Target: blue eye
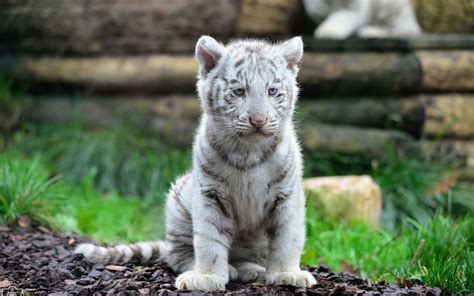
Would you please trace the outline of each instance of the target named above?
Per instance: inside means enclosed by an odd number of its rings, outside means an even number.
[[[275,96],[278,92],[278,89],[276,88],[269,88],[268,90],[268,94],[271,96]]]
[[[243,96],[245,91],[244,90],[243,88],[237,88],[233,90],[234,94],[238,96]]]

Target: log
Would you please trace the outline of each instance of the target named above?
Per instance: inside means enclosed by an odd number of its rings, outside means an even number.
[[[419,60],[423,72],[421,84],[421,89],[424,91],[474,91],[474,52],[471,50],[466,50],[464,51],[420,51],[416,52],[417,59]]]
[[[474,30],[474,6],[471,0],[432,1],[420,0],[411,0],[416,13],[418,21],[424,32],[451,33],[472,33]]]
[[[299,1],[289,0],[243,0],[239,17],[238,16],[236,27],[236,32],[238,36],[250,36],[279,35],[288,35],[297,17],[303,14],[303,9],[301,4]]]
[[[161,94],[172,93],[193,93],[195,89],[197,66],[195,59],[191,56],[150,55],[137,57],[110,57],[76,58],[42,57],[38,58],[26,57],[9,63],[14,67],[9,69],[16,80],[27,81],[30,85],[73,87],[93,93],[121,94],[126,93],[157,93]]]
[[[429,160],[443,161],[449,163],[456,164],[462,167],[470,168],[470,170],[474,170],[474,139],[464,140],[443,139],[441,140],[430,140],[424,139],[420,141],[420,146],[423,152],[423,155]]]
[[[327,98],[312,100],[301,100],[300,103],[299,113],[303,120],[310,121],[359,127],[386,128],[396,129],[405,131],[416,137],[420,136],[425,119],[425,109],[418,97],[388,98],[369,98]]]
[[[331,177],[317,177],[304,180],[304,186],[309,198],[316,201],[309,201],[308,204],[321,211],[325,216],[348,222],[357,221],[361,221],[374,228],[380,228],[382,205],[382,192],[378,184],[369,176],[335,176]]]
[[[378,157],[385,154],[389,151],[393,151],[397,157],[404,158],[402,157],[417,155],[419,152],[417,144],[413,138],[407,134],[399,131],[374,129],[368,128],[359,128],[344,126],[337,126],[322,124],[313,124],[302,127],[301,142],[306,149],[324,151],[335,152],[347,154],[361,155],[373,157]]]
[[[426,117],[423,127],[423,134],[432,137],[445,137],[468,138],[474,138],[474,95],[448,94],[450,95],[445,95],[433,96],[429,95],[421,96],[420,100],[424,106]]]
[[[460,50],[464,49],[469,50],[474,48],[474,34],[424,34],[416,37],[400,38],[381,38],[363,39],[359,38],[335,39],[323,39],[325,38],[316,39],[312,36],[304,36],[305,50],[312,52],[331,52],[364,51],[405,52],[419,50]]]
[[[306,53],[302,64],[299,78],[302,83],[304,92],[312,94],[330,93],[336,95],[347,93],[380,94],[394,93],[414,91],[418,87],[421,77],[421,70],[418,62],[414,56],[410,54],[386,53]]]
[[[109,0],[96,1],[82,0],[51,0],[47,1],[27,0],[0,0],[0,18],[2,22],[0,28],[1,50],[18,50],[28,52],[89,55],[94,54],[138,54],[158,52],[187,53],[193,52],[195,42],[200,35],[209,34],[221,39],[230,37],[234,29],[239,9],[240,0],[201,0],[197,1],[179,0],[151,0],[147,1]]]
[[[300,104],[300,116],[307,121],[314,121],[333,124],[346,125],[364,127],[387,128],[405,131],[416,137],[423,135],[431,138],[436,137],[474,138],[474,95],[468,94],[441,94],[439,95],[424,95],[385,99],[381,98],[329,98],[313,100],[302,100]]]
[[[361,94],[391,95],[401,93],[424,91],[474,91],[474,52],[466,51],[450,51],[436,52],[430,51],[413,54],[384,53],[307,53],[302,63],[299,78],[305,95],[332,94],[330,95]],[[96,93],[112,94],[117,93],[151,94],[182,93],[193,93],[195,89],[197,66],[194,57],[188,55],[182,56],[160,55],[147,55],[145,56],[119,57],[108,56],[83,58],[40,57],[0,58],[0,70],[11,73],[18,81],[27,81],[29,85],[44,89],[48,86],[72,87]]]
[[[374,98],[365,98],[349,101],[349,99],[328,99],[312,101],[302,100],[299,104],[298,112],[300,121],[306,124],[321,123],[362,127],[399,129],[417,137],[423,135],[430,138],[449,137],[468,139],[474,137],[474,95],[446,94],[448,95],[426,95],[386,100]],[[176,120],[184,120],[197,121],[201,113],[199,102],[196,96],[188,95],[170,95],[157,97],[140,97],[134,96],[110,98],[106,97],[71,98],[41,99],[33,100],[33,109],[38,115],[32,114],[34,120],[36,115],[41,119],[50,119],[54,121],[67,122],[73,113],[71,108],[77,108],[85,117],[90,116],[105,120],[116,115],[120,116],[135,112],[142,114],[146,112],[154,116],[170,118]]]

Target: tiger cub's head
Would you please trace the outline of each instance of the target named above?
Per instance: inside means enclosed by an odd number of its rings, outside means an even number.
[[[280,132],[291,119],[294,107],[299,91],[296,80],[298,69],[298,64],[301,60],[303,55],[303,44],[300,37],[295,37],[282,43],[272,44],[264,41],[254,40],[238,40],[225,45],[208,36],[203,36],[197,41],[195,53],[199,64],[199,71],[197,87],[203,110],[212,123],[230,135],[240,138],[244,140],[249,139],[253,141],[262,140]]]

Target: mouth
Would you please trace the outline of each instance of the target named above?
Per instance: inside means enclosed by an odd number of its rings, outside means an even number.
[[[261,129],[255,129],[248,131],[244,132],[238,131],[237,134],[239,138],[259,138],[263,137],[265,138],[270,137],[274,134],[273,133],[267,132]]]

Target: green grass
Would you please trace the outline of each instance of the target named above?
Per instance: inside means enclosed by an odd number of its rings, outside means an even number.
[[[81,233],[99,242],[115,243],[122,242],[128,242],[148,240],[155,240],[163,237],[164,231],[164,222],[161,204],[149,199],[144,200],[137,198],[125,198],[113,193],[105,194],[101,194],[94,190],[92,186],[92,178],[87,179],[78,186],[74,186],[71,190],[72,194],[71,203],[71,213],[63,216],[63,220],[68,220],[72,215],[74,226],[71,230]]]
[[[88,236],[100,242],[129,242],[162,237],[164,230],[161,204],[150,199],[124,198],[114,193],[102,194],[93,189],[92,182],[93,176],[86,178],[79,184],[72,184],[62,179],[60,175],[55,175],[48,171],[38,155],[32,159],[26,159],[15,153],[4,153],[0,158],[0,224],[12,224],[19,218],[25,216],[31,218],[33,223],[45,225],[60,231],[74,232]]]
[[[77,184],[81,183],[86,177],[92,174],[94,187],[101,192],[115,192],[124,196],[137,196],[151,198],[160,201],[164,201],[164,194],[177,175],[186,171],[190,165],[190,158],[188,152],[169,147],[155,138],[127,128],[118,128],[111,130],[88,131],[78,126],[67,127],[53,126],[34,127],[29,126],[16,134],[16,149],[30,155],[41,153],[43,157],[50,166],[67,180]]]
[[[427,222],[427,226],[413,221],[411,226],[406,225],[392,232],[374,230],[359,222],[350,223],[321,218],[321,215],[310,206],[307,212],[307,240],[302,258],[302,263],[313,265],[323,263],[336,270],[341,270],[345,263],[360,273],[363,277],[370,278],[375,281],[382,280],[393,282],[398,278],[424,283],[428,285],[440,287],[444,292],[462,292],[473,291],[473,268],[474,218],[470,216],[457,220],[437,214]],[[425,242],[424,246],[416,261],[412,263],[418,246],[423,238]]]
[[[20,217],[25,216],[30,217],[36,223],[53,226],[53,221],[52,217],[59,209],[65,198],[64,189],[58,181],[58,177],[50,175],[50,173],[41,166],[38,159],[29,160],[23,159],[18,155],[8,154],[4,155],[0,155],[0,223],[5,224],[10,224]]]

